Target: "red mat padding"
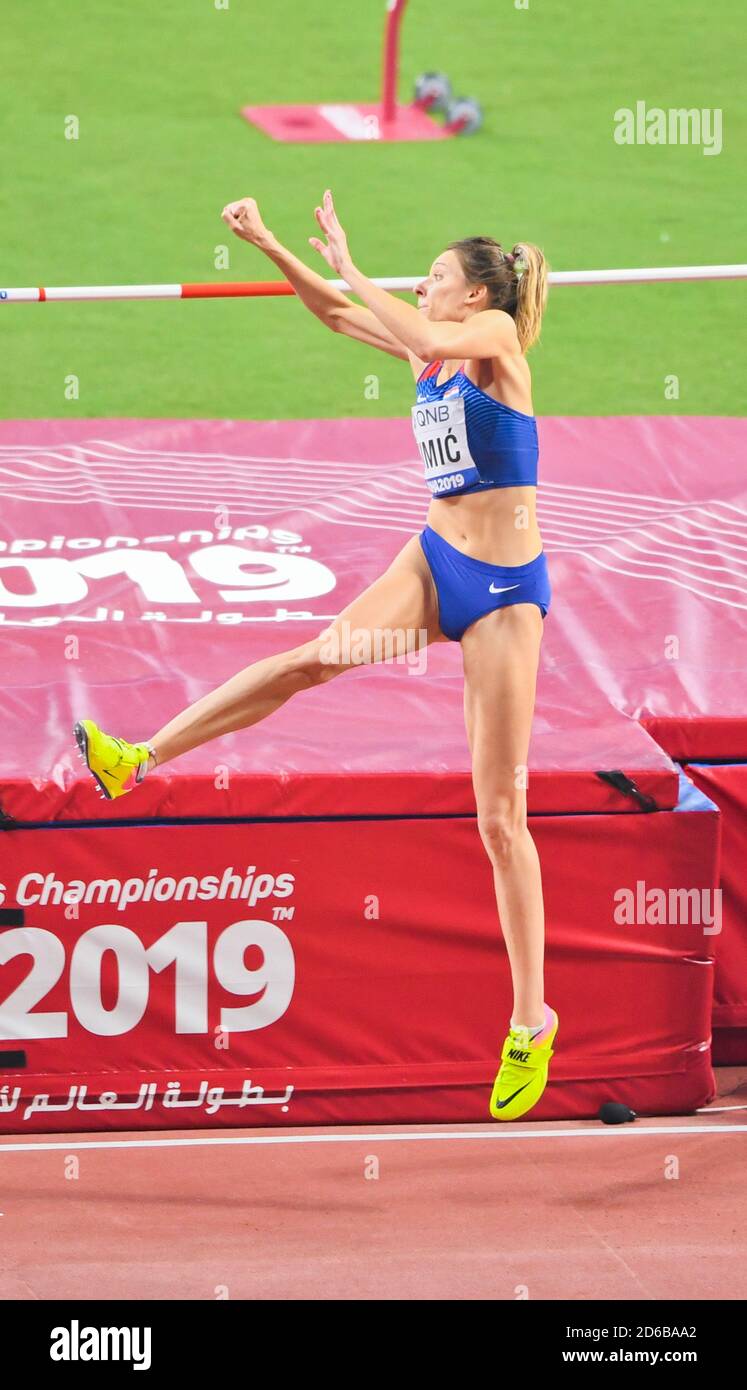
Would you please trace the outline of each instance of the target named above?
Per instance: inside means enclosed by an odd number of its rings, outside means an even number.
[[[138,738],[251,660],[310,638],[374,578],[425,520],[426,504],[407,421],[190,422],[101,420],[0,423],[0,620],[4,628],[7,741],[2,753],[3,811],[19,820],[74,818],[101,805],[82,787],[67,731],[82,712]],[[747,750],[747,723],[736,673],[747,634],[747,570],[742,559],[747,512],[740,451],[746,432],[739,420],[629,419],[542,421],[541,519],[555,597],[546,629],[529,792],[532,810],[626,809],[625,798],[610,796],[595,774],[619,765],[664,807],[676,796],[672,768],[632,726],[643,721],[673,756],[738,756]],[[425,678],[397,668],[355,674],[314,693],[313,724],[309,702],[299,699],[258,729],[190,754],[140,798],[145,814],[210,814],[216,765],[231,765],[233,812],[311,814],[350,809],[347,788],[330,774],[352,775],[362,811],[463,811],[471,806],[462,719],[459,652],[450,646],[431,651]]]
[[[43,818],[65,817],[77,772],[66,731],[83,703],[93,716],[139,738],[209,688],[259,656],[310,638],[375,577],[424,521],[427,501],[407,420],[278,421],[0,421],[0,622],[3,626],[6,739],[0,768],[6,813],[29,818],[28,796],[44,792]],[[615,711],[645,725],[673,758],[747,758],[742,658],[747,638],[747,483],[743,474],[746,422],[724,418],[542,419],[540,517],[555,592],[544,647],[534,767],[563,769],[565,732]],[[465,766],[456,653],[451,647],[430,656],[440,692],[452,676],[449,695],[419,693],[420,678],[398,669],[395,695],[379,676],[356,687],[362,718],[352,718],[352,697],[340,681],[316,696],[313,732],[305,704],[297,702],[251,735],[200,750],[180,763],[179,776],[213,779],[216,759],[229,759],[233,774],[314,775],[321,755],[326,768],[441,777]],[[170,788],[171,807],[182,809],[186,783]],[[556,697],[547,681],[554,672],[562,683]],[[584,789],[594,795],[594,765]],[[671,805],[671,780],[660,792]],[[429,721],[430,700],[442,701]]]
[[[472,819],[417,820],[21,830],[0,837],[6,903],[26,902],[24,924],[0,931],[4,975],[0,1030],[4,1046],[25,1049],[28,1066],[8,1069],[0,1126],[8,1131],[91,1128],[485,1120],[491,1084],[511,1011],[510,974],[495,912],[491,874]],[[530,1119],[590,1118],[604,1099],[622,1100],[641,1114],[685,1113],[714,1095],[709,1049],[714,939],[699,920],[674,921],[668,890],[713,890],[717,881],[719,817],[711,803],[690,787],[680,810],[649,815],[538,817],[531,823],[543,864],[548,919],[546,993],[561,1018],[550,1087]],[[95,879],[94,902],[69,905]],[[238,1104],[245,1082],[251,1089],[244,1106]]]
[[[0,621],[4,630],[5,735],[0,764],[0,808],[6,826],[45,825],[0,835],[0,893],[12,907],[21,866],[60,878],[182,877],[194,866],[219,877],[227,865],[298,875],[295,917],[266,919],[267,904],[153,901],[117,908],[28,905],[26,924],[0,930],[4,1019],[0,1050],[28,1046],[27,1078],[90,1076],[93,1049],[99,1074],[192,1081],[226,1074],[271,1088],[293,1067],[301,1068],[287,1122],[485,1118],[486,1090],[511,1007],[487,861],[477,839],[462,714],[460,651],[452,644],[431,649],[425,670],[379,667],[358,671],[299,697],[258,728],[206,745],[148,780],[136,795],[106,806],[82,776],[69,729],[85,713],[129,738],[145,738],[182,707],[257,658],[312,638],[377,575],[424,522],[427,502],[406,420],[293,422],[35,421],[0,423]],[[708,1100],[713,939],[701,926],[614,925],[614,892],[715,887],[719,816],[702,800],[677,811],[677,777],[670,755],[747,756],[747,719],[737,672],[747,628],[746,491],[740,460],[746,427],[731,420],[542,420],[541,521],[555,594],[546,629],[530,763],[529,803],[542,857],[548,903],[548,990],[565,1030],[551,1087],[536,1118],[587,1115],[607,1096],[667,1114]],[[249,916],[287,933],[299,968],[292,1008],[272,1024],[257,1010],[248,1048],[234,1029],[227,1058],[215,1046],[217,966],[203,941]],[[246,988],[245,969],[261,966],[260,951],[240,952],[229,936],[223,977]],[[27,1123],[71,1128],[69,1114],[36,1109]],[[219,825],[137,826],[132,819],[215,819]],[[131,1016],[118,1034],[116,960]],[[137,1122],[164,1126],[168,1109],[162,1097]],[[280,1104],[253,1102],[263,1122],[282,1122]],[[90,1110],[92,1124],[118,1123],[109,1104]],[[228,1101],[208,1122],[243,1122]],[[23,1042],[15,1016],[22,1005],[34,1033]],[[174,1021],[174,988],[183,990],[184,1014]],[[272,824],[232,824],[231,817],[268,818]],[[377,920],[364,916],[370,895],[380,903]],[[155,1038],[172,1045],[151,1058]],[[642,725],[667,742],[665,754]]]
[[[747,756],[747,706],[744,699],[744,654],[747,647],[747,480],[743,463],[747,446],[747,420],[701,417],[545,420],[540,424],[541,458],[540,521],[555,589],[562,601],[556,605],[551,640],[552,657],[565,667],[575,664],[588,673],[603,698],[643,724],[673,758],[739,759]]]
[[[723,930],[715,940],[716,966],[714,988],[713,1030],[713,1053],[715,1063],[730,1064],[747,1060],[747,872],[747,764],[733,765],[687,765],[687,776],[718,805],[722,819],[722,843],[721,876]]]
[[[396,667],[364,667],[299,696],[257,727],[210,744],[151,774],[135,795],[104,803],[84,777],[67,733],[75,713],[87,711],[106,728],[131,737],[153,732],[154,709],[164,705],[164,686],[174,691],[174,676],[99,687],[93,670],[85,694],[77,669],[73,686],[33,691],[41,728],[59,752],[53,778],[34,777],[8,770],[0,783],[0,803],[5,814],[20,823],[179,817],[473,814],[475,807],[463,713],[463,682],[458,649],[440,644],[428,652],[427,670],[412,678]],[[642,728],[602,702],[586,680],[551,671],[543,672],[530,754],[528,802],[532,814],[596,810],[635,814],[641,803],[598,774],[622,769],[642,795],[664,810],[677,802],[677,769],[671,760]],[[34,726],[26,719],[17,730],[30,762],[40,752],[32,742]],[[251,642],[252,658],[273,653],[279,643],[265,635]],[[193,698],[208,691],[215,682],[201,676],[189,682]],[[6,757],[18,767],[23,751],[16,742]],[[208,652],[198,658],[200,672],[211,667]],[[239,666],[247,651],[233,658]]]

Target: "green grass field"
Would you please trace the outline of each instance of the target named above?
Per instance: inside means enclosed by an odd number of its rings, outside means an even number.
[[[0,118],[4,170],[0,195],[0,283],[20,285],[275,278],[278,272],[255,249],[230,239],[230,269],[215,271],[215,251],[230,238],[219,213],[227,200],[251,193],[276,236],[327,272],[307,243],[323,188],[332,186],[356,263],[369,275],[421,274],[449,239],[476,234],[537,241],[555,269],[745,261],[744,193],[743,0],[530,0],[526,10],[507,0],[460,0],[459,5],[412,0],[404,19],[400,99],[407,100],[421,70],[445,69],[459,92],[477,96],[485,110],[485,128],[474,137],[422,144],[281,145],[270,140],[238,117],[242,103],[377,99],[384,0],[284,0],[282,6],[235,0],[224,11],[208,0],[72,0],[4,0]],[[325,331],[295,300],[0,306],[4,417],[103,416],[271,418],[394,415],[408,411],[413,388],[407,365]],[[555,289],[541,344],[532,355],[537,413],[741,413],[747,294],[744,282]],[[724,150],[710,157],[694,146],[619,146],[613,139],[613,112],[641,100],[649,106],[722,109]],[[378,400],[364,397],[364,379],[374,371],[381,380]],[[65,140],[64,121],[71,114],[80,120],[80,139]],[[679,377],[680,400],[665,400],[664,378]],[[66,400],[65,380],[79,377],[80,399]]]

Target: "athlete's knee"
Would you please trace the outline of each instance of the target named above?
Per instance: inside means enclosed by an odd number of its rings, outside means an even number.
[[[339,672],[340,668],[331,662],[323,638],[317,638],[301,645],[285,654],[285,664],[291,680],[297,689],[312,688],[329,680]]]
[[[513,798],[507,797],[491,803],[478,811],[478,828],[483,844],[492,863],[497,867],[506,866],[511,862],[517,843],[524,835],[527,824],[524,798]]]

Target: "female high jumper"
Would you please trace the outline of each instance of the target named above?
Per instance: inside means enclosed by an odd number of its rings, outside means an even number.
[[[416,289],[417,308],[374,285],[354,264],[329,190],[314,214],[325,239],[308,240],[364,303],[358,305],[288,251],[264,225],[254,198],[228,203],[221,217],[236,235],[263,251],[283,272],[304,304],[329,328],[409,362],[417,382],[413,426],[432,496],[425,529],[409,540],[387,570],[317,638],[253,664],[179,714],[148,741],[132,744],[104,733],[88,718],[74,725],[79,749],[104,796],[112,799],[132,790],[149,771],[211,740],[256,724],[299,692],[332,679],[357,662],[329,660],[330,636],[424,632],[423,641],[458,640],[463,654],[465,715],[480,836],[492,865],[499,918],[507,948],[513,982],[513,1010],[489,1107],[494,1119],[511,1120],[528,1112],[544,1092],[558,1024],[558,1014],[544,1002],[544,919],[540,863],[526,820],[526,770],[541,639],[551,591],[535,510],[538,446],[526,352],[537,338],[547,295],[547,265],[539,248],[523,242],[507,252],[491,237],[471,237],[448,244]],[[381,642],[363,640],[355,649],[381,654]],[[338,639],[337,656],[350,649]]]

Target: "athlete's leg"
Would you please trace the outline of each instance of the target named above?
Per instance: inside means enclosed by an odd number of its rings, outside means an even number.
[[[376,633],[424,632],[423,645],[440,638],[435,587],[418,537],[412,537],[381,577],[356,598],[320,636],[292,649],[254,663],[176,716],[150,739],[158,766],[214,738],[251,726],[271,714],[297,692],[322,683],[355,665],[390,654],[385,643],[377,642]],[[406,650],[395,638],[393,654]]]
[[[490,613],[470,627],[462,638],[465,685],[465,717],[472,758],[472,770],[480,835],[492,864],[499,916],[511,967],[514,995],[512,1022],[535,1026],[544,1022],[544,916],[540,866],[537,851],[527,825],[525,780],[543,622],[539,608],[533,604],[516,604]]]

